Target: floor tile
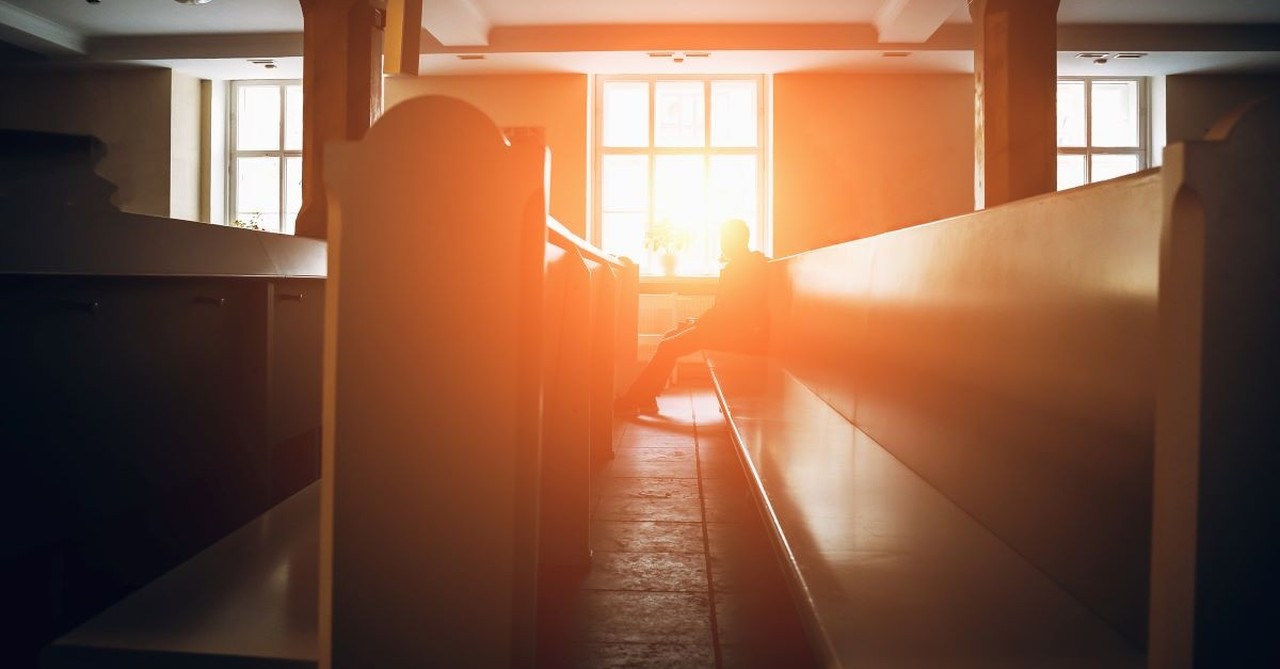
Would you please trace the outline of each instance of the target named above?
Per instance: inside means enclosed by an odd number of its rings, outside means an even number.
[[[683,478],[697,478],[697,465],[694,446],[690,445],[678,447],[624,448],[616,449],[615,456],[604,473],[612,477]]]
[[[705,555],[704,529],[700,523],[601,521],[591,523],[591,544],[593,549],[599,551],[679,553]]]
[[[584,584],[587,589],[608,590],[707,592],[706,555],[673,553],[627,552],[596,551],[593,555],[590,571]]]
[[[598,643],[581,645],[574,648],[574,657],[570,666],[581,669],[712,669],[716,666],[713,649],[710,645],[643,644],[637,643]]]
[[[581,610],[584,618],[579,639],[588,642],[617,643],[667,643],[679,645],[710,645],[712,641],[710,615],[710,601],[707,593],[605,591],[585,591]]]
[[[701,501],[696,498],[655,498],[612,496],[606,496],[601,499],[595,516],[599,520],[661,521],[699,523],[702,519]]]
[[[627,497],[657,499],[697,499],[701,496],[698,480],[637,477],[614,478],[603,476],[593,480],[593,490],[603,497]]]

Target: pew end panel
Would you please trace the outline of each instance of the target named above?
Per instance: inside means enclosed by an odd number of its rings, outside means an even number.
[[[1218,124],[1205,139],[1166,148],[1161,246],[1159,368],[1156,402],[1149,653],[1151,667],[1274,666],[1280,663],[1280,643],[1274,631],[1280,627],[1280,577],[1280,491],[1274,480],[1280,469],[1280,430],[1275,419],[1280,398],[1280,158],[1280,95],[1244,106]]]
[[[528,664],[533,652],[539,429],[540,318],[546,225],[543,199],[544,149],[506,143],[495,125],[473,106],[432,95],[398,104],[376,123],[362,142],[331,145],[326,152],[326,177],[331,199],[330,276],[334,285],[327,304],[323,494],[321,514],[321,664],[340,666],[394,666],[406,656],[443,664],[463,661],[498,666]]]

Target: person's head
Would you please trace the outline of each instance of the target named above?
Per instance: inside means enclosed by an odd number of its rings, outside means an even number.
[[[730,219],[723,224],[720,231],[720,241],[721,255],[724,260],[729,261],[749,253],[749,246],[750,232],[747,223],[740,219]]]

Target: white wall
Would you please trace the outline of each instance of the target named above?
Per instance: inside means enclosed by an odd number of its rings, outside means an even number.
[[[226,224],[227,184],[227,82],[204,80],[200,82],[201,92],[202,160],[201,164],[200,211],[202,221],[217,224]]]
[[[170,208],[172,72],[165,68],[112,69],[55,73],[47,70],[35,72],[12,71],[0,73],[0,122],[2,128],[93,135],[106,144],[106,154],[97,166],[97,173],[118,186],[115,202],[123,211],[168,217]]]
[[[196,221],[202,220],[201,209],[201,170],[202,162],[201,83],[199,79],[186,74],[172,73],[170,111],[170,203],[168,217]]]

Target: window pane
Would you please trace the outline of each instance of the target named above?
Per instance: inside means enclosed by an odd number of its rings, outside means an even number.
[[[706,191],[705,159],[701,156],[655,156],[654,179],[654,224],[668,224],[672,232],[680,241],[677,251],[680,258],[678,272],[682,274],[698,273],[705,253]],[[660,268],[653,268],[651,272],[660,272]],[[656,258],[661,254],[653,253]]]
[[[705,217],[706,207],[704,160],[703,156],[676,156],[655,156],[654,185],[654,208],[655,220],[669,218],[673,223],[686,229],[700,226]]]
[[[755,155],[717,155],[710,158],[709,203],[712,223],[716,228],[727,219],[734,218],[748,219],[755,216],[757,204],[757,159]]]
[[[606,252],[627,257],[640,264],[646,263],[647,255],[643,246],[644,234],[647,224],[647,215],[643,213],[625,213],[605,212],[602,221],[602,241],[601,248]],[[642,266],[642,271],[648,271],[646,267]]]
[[[285,214],[281,231],[288,234],[294,234],[296,219],[302,205],[302,159],[298,157],[287,157],[285,161]]]
[[[644,147],[649,145],[649,101],[648,82],[605,82],[603,89],[603,142],[606,147]]]
[[[1133,173],[1139,171],[1139,157],[1135,155],[1119,155],[1095,154],[1090,157],[1091,165],[1091,182],[1097,182]]]
[[[648,157],[643,155],[605,155],[602,159],[602,206],[604,211],[647,211],[649,198],[648,183],[649,174],[648,165]]]
[[[1057,190],[1064,190],[1082,185],[1086,182],[1085,175],[1085,160],[1083,155],[1057,155]]]
[[[302,147],[302,87],[298,85],[286,86],[285,145],[286,150],[300,151]]]
[[[280,133],[280,96],[279,87],[274,85],[265,86],[243,86],[238,88],[236,107],[236,149],[241,150],[275,150],[279,149]]]
[[[757,114],[756,81],[717,81],[711,83],[712,104],[711,109],[712,137],[712,145],[719,147],[749,147],[757,145]]]
[[[263,225],[265,229],[278,230],[279,208],[279,159],[274,157],[236,158],[236,199],[235,210],[237,219],[247,222],[257,214],[264,220],[269,219],[274,222],[270,227]]]
[[[1092,81],[1091,97],[1092,145],[1107,147],[1139,147],[1138,97],[1138,85],[1136,81]]]
[[[1085,110],[1085,81],[1060,81],[1057,85],[1057,146],[1081,147],[1085,146],[1086,135]]]
[[[655,83],[655,106],[654,113],[655,135],[654,140],[655,146],[668,147],[701,147],[705,145],[705,111],[704,86],[703,82],[685,81],[667,81]]]

